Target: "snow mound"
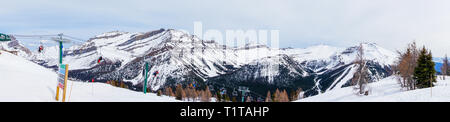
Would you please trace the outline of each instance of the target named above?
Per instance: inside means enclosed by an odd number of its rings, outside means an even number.
[[[0,50],[0,78],[3,80],[0,80],[0,101],[4,102],[8,101],[13,102],[55,102],[56,86],[57,83],[56,78],[57,76],[55,72],[50,69],[45,68],[23,58]],[[92,83],[76,82],[68,80],[68,86],[66,100],[70,102],[75,101],[92,101],[96,102],[107,101],[139,101],[164,102],[176,101],[174,98],[165,96],[158,96],[152,93],[146,94],[125,89],[114,87],[110,85],[102,83]]]
[[[348,87],[337,89],[332,90],[319,95],[299,100],[296,102],[446,102],[450,101],[450,91],[448,90],[450,87],[450,77],[448,77],[446,81],[439,78],[443,76],[437,76],[439,77],[435,87],[431,88],[418,89],[409,91],[404,91],[400,86],[395,76],[391,76],[381,80],[377,82],[371,83],[369,85],[371,89],[371,94],[367,96],[356,95],[353,87]]]

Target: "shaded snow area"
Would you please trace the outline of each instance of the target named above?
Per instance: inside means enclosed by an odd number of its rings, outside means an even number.
[[[353,87],[347,87],[335,89],[319,95],[307,98],[297,101],[298,102],[446,102],[450,101],[450,76],[445,80],[440,79],[443,76],[438,76],[438,81],[433,88],[429,88],[419,89],[408,91],[402,89],[395,76],[391,76],[378,81],[379,82],[370,83],[371,94],[367,96],[360,95],[356,95]]]
[[[57,77],[56,72],[38,65],[21,57],[2,51],[1,50],[0,59],[0,101],[5,102],[5,101],[24,102],[56,102],[55,98],[57,81],[56,82]],[[161,102],[176,101],[173,97],[161,96],[151,93],[146,94],[112,86],[104,83],[91,83],[71,81],[69,79],[66,97],[66,101],[73,102],[77,101],[108,102],[115,102],[138,101]],[[60,93],[62,93],[61,89]]]

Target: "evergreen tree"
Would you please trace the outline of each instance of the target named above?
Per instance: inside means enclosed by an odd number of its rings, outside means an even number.
[[[419,88],[426,88],[431,86],[434,84],[430,84],[430,79],[432,83],[433,82],[436,82],[436,74],[435,76],[436,71],[434,67],[435,65],[435,64],[432,60],[432,55],[424,46],[423,48],[420,52],[419,57],[417,61],[417,66],[414,71],[414,78],[417,82],[417,85],[415,85]]]
[[[161,96],[161,90],[158,90],[157,92],[157,96]]]

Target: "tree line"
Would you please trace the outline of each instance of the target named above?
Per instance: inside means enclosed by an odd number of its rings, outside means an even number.
[[[215,102],[241,102],[241,97],[237,98],[236,96],[230,97],[229,95],[220,93],[220,91],[218,91],[214,94],[213,95],[208,86],[207,87],[203,89],[198,89],[192,86],[193,85],[188,85],[184,86],[180,84],[177,84],[174,90],[172,87],[166,86],[164,89],[156,91],[158,96],[164,95],[167,96],[175,97],[175,99],[184,101],[203,102],[211,102],[212,98],[215,98]],[[299,88],[295,91],[291,91],[290,96],[286,90],[282,90],[276,89],[274,93],[272,95],[270,91],[269,92],[268,90],[267,95],[264,101],[258,101],[261,102],[285,102],[294,101],[303,98],[303,92],[301,88]],[[244,102],[254,102],[256,101],[254,98],[253,100],[251,96],[245,96]]]
[[[284,102],[295,101],[303,98],[303,90],[300,88],[299,88],[295,91],[291,91],[291,93],[289,96],[286,90],[281,91],[278,89],[275,90],[274,94],[271,95],[271,93],[272,92],[268,91],[266,97],[265,102]]]
[[[174,97],[178,100],[189,101],[211,102],[212,95],[210,90],[208,86],[206,86],[206,88],[202,90],[199,90],[194,87],[191,85],[184,87],[180,84],[179,84],[175,86],[175,91],[171,88],[173,87],[168,87],[168,86],[163,89],[163,92],[162,90],[158,90],[158,96],[163,95]]]
[[[415,42],[411,42],[413,43],[408,44],[407,48],[403,51],[397,51],[399,56],[398,61],[394,64],[393,69],[395,75],[399,76],[398,80],[402,88],[404,88],[407,90],[413,90],[419,88],[425,88],[432,87],[436,81],[437,76],[436,75],[435,64],[432,59],[432,55],[431,51],[424,46],[421,48],[417,47]]]

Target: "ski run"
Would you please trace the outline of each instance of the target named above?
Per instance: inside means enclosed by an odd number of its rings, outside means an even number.
[[[18,56],[2,51],[0,51],[0,84],[0,102],[56,102],[55,98],[57,82],[57,74],[53,71]],[[164,96],[158,96],[153,93],[142,94],[144,93],[116,87],[103,83],[93,83],[72,81],[68,80],[67,87],[66,101],[71,102],[176,102],[175,98]]]

